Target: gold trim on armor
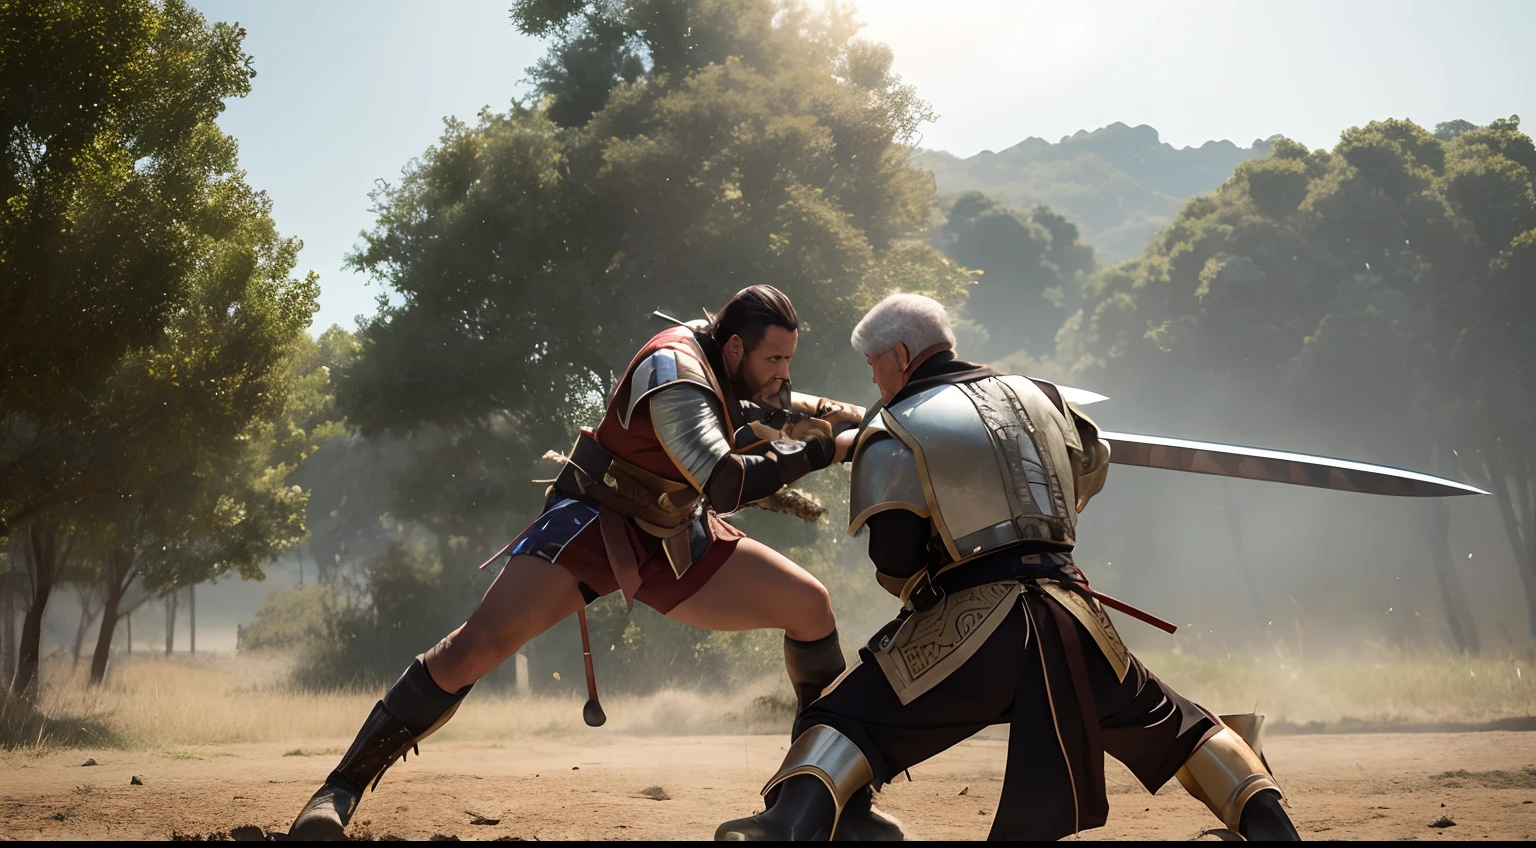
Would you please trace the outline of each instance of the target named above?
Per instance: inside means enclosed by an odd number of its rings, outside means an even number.
[[[1256,794],[1266,789],[1280,791],[1278,785],[1254,750],[1232,728],[1224,726],[1202,744],[1177,773],[1178,780],[1190,794],[1209,807],[1230,831],[1237,832],[1243,807]]]
[[[1084,626],[1109,662],[1116,674],[1118,681],[1123,682],[1129,669],[1129,652],[1101,604],[1095,599],[1087,598],[1054,580],[1042,579],[1035,581],[1049,596],[1060,604]]]
[[[788,778],[800,775],[813,775],[822,782],[833,796],[836,810],[831,834],[835,834],[843,809],[856,792],[874,779],[873,771],[865,755],[852,741],[832,727],[825,725],[817,725],[808,729],[792,744],[780,769],[763,788],[761,794],[766,796],[771,789]]]
[[[1022,592],[1022,585],[1016,581],[1000,581],[946,594],[941,602],[926,610],[913,612],[875,652],[876,659],[900,702],[905,706],[938,684],[968,660],[1003,622]]]
[[[899,598],[905,598],[909,586],[916,580],[916,575],[907,578],[903,578],[883,573],[876,570],[876,577],[877,583],[890,594]]]

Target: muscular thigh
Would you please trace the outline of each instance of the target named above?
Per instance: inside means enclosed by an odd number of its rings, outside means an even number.
[[[694,595],[671,609],[667,616],[688,625],[716,631],[736,631],[756,629],[783,629],[790,637],[801,640],[814,640],[826,636],[835,626],[826,590],[816,578],[776,551],[749,537],[738,542],[734,551],[718,571]]]
[[[585,603],[575,578],[563,567],[531,555],[519,555],[510,559],[465,623],[427,653],[426,663],[436,683],[445,690],[454,691],[477,680],[532,639],[575,612]]]

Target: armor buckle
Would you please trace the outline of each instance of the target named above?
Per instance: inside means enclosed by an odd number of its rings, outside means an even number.
[[[901,599],[904,605],[916,612],[924,612],[942,602],[946,594],[942,589],[934,585],[929,572],[925,569],[917,574],[906,586]]]

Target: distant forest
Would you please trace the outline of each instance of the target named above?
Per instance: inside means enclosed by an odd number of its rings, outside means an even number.
[[[1075,223],[1105,261],[1115,261],[1135,256],[1153,233],[1169,223],[1190,197],[1210,192],[1227,180],[1240,162],[1269,155],[1272,140],[1255,140],[1246,148],[1226,140],[1208,141],[1197,148],[1177,148],[1160,141],[1158,130],[1145,124],[1134,127],[1118,122],[1092,131],[1082,130],[1055,143],[1033,136],[999,152],[986,150],[964,159],[942,151],[919,150],[913,164],[933,173],[941,197],[978,190],[1004,203],[1020,207],[1049,205]]]

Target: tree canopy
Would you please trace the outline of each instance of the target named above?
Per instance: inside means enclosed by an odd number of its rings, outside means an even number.
[[[1146,385],[1214,385],[1207,394],[1236,391],[1225,403],[1261,434],[1268,418],[1294,430],[1298,416],[1272,416],[1284,403],[1307,409],[1302,427],[1321,443],[1381,461],[1482,478],[1499,498],[1536,628],[1536,553],[1529,438],[1523,436],[1536,410],[1527,375],[1536,353],[1522,318],[1536,309],[1536,200],[1531,187],[1536,158],[1531,140],[1512,117],[1480,128],[1451,121],[1436,136],[1405,120],[1385,120],[1346,130],[1332,151],[1311,150],[1288,140],[1276,139],[1271,156],[1243,163],[1216,192],[1190,201],[1137,259],[1108,269],[1095,279],[1086,294],[1080,328],[1086,356],[1076,364],[1085,378],[1131,399]],[[1464,648],[1476,643],[1445,547],[1442,516],[1428,523],[1452,626]]]

